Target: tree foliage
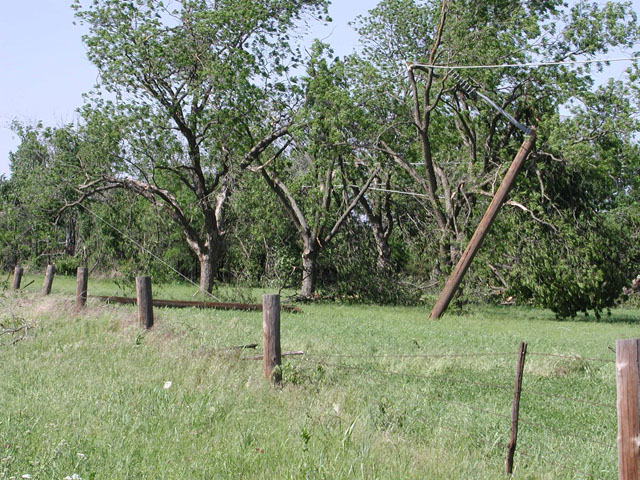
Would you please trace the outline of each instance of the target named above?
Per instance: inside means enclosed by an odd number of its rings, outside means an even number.
[[[145,269],[161,276],[174,269],[190,277],[200,275],[200,290],[210,290],[214,279],[280,286],[300,282],[302,297],[311,298],[316,292],[353,301],[413,302],[424,295],[425,284],[435,292],[459,257],[526,133],[517,124],[537,126],[537,147],[525,163],[464,287],[465,296],[495,292],[552,309],[561,317],[592,309],[598,315],[613,305],[640,262],[639,192],[640,184],[640,94],[637,62],[621,78],[596,85],[595,77],[606,65],[560,63],[542,68],[483,68],[457,72],[431,65],[477,65],[593,59],[616,49],[635,48],[640,40],[636,14],[627,2],[495,1],[384,0],[355,23],[363,46],[362,52],[338,59],[322,41],[313,43],[306,58],[299,52],[295,31],[306,17],[326,18],[326,0],[182,0],[177,2],[106,0],[75,1],[78,18],[89,28],[85,40],[90,58],[100,71],[99,83],[82,109],[83,125],[57,128],[15,126],[22,143],[12,157],[12,178],[0,180],[0,245],[9,263],[66,253],[68,262],[101,262],[128,276]],[[489,99],[513,117],[513,121],[473,91]],[[89,247],[91,259],[78,253],[80,246]]]
[[[122,139],[116,149],[108,153],[111,159],[108,168],[81,187],[88,193],[121,187],[133,191],[165,211],[180,227],[189,246],[200,261],[201,291],[210,291],[223,257],[225,232],[224,210],[235,176],[257,159],[268,146],[287,132],[290,120],[289,112],[282,108],[271,118],[265,118],[264,112],[276,112],[270,105],[282,101],[282,85],[278,80],[297,59],[289,40],[290,31],[305,14],[320,15],[326,10],[325,0],[273,0],[262,2],[235,0],[220,2],[186,0],[168,4],[158,1],[101,0],[84,7],[80,1],[74,3],[78,16],[90,29],[85,37],[89,58],[100,70],[99,87],[116,96],[116,102],[100,100],[97,91],[92,105],[87,106],[86,116],[98,115],[111,121],[115,119]]]

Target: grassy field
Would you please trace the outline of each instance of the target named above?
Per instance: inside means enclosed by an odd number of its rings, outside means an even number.
[[[640,336],[640,311],[616,311],[605,321],[555,321],[551,312],[516,307],[480,308],[429,322],[427,309],[329,304],[302,305],[303,314],[282,313],[282,350],[304,350],[306,355],[285,360],[282,387],[275,388],[263,379],[261,362],[244,358],[257,353],[229,350],[234,345],[261,343],[261,314],[254,312],[156,309],[156,326],[147,333],[136,327],[136,307],[106,305],[90,298],[84,311],[74,312],[75,279],[56,277],[52,296],[40,297],[42,277],[25,277],[23,285],[36,280],[23,291],[0,296],[0,322],[7,328],[23,320],[32,325],[26,337],[9,346],[11,335],[0,336],[0,478],[81,479],[301,478],[326,479],[491,479],[504,477],[505,446],[508,440],[516,354],[520,341],[529,342],[521,408],[521,423],[514,479],[617,478],[614,340]],[[153,286],[156,298],[192,298],[192,286]],[[89,295],[133,294],[109,281],[90,280]],[[259,301],[261,291],[243,292],[243,300]],[[216,292],[229,300],[237,291]]]

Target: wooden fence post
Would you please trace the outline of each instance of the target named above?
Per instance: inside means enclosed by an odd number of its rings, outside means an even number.
[[[18,290],[20,287],[22,278],[24,271],[23,267],[16,266],[14,270],[14,274],[12,286],[12,290]]]
[[[151,277],[147,276],[136,277],[137,306],[138,304],[138,321],[140,326],[149,329],[153,326],[154,322],[152,299]]]
[[[640,343],[640,339],[616,340],[616,379],[617,383],[618,453],[619,480],[640,480]]]
[[[525,361],[526,357],[527,344],[522,341],[519,348],[514,389],[514,394],[512,406],[511,425],[511,429],[509,442],[507,446],[507,452],[505,466],[505,471],[507,475],[511,475],[513,471],[513,461],[517,443],[519,408],[522,386]]]
[[[280,325],[280,297],[276,294],[263,295],[263,360],[265,377],[272,380],[276,384],[281,381],[281,370],[278,368],[281,364]]]
[[[55,274],[55,265],[48,265],[46,270],[43,287],[42,294],[45,295],[49,295],[51,291],[53,279]]]
[[[76,308],[79,310],[83,308],[86,305],[88,282],[88,269],[85,267],[78,267],[77,272],[76,304]]]

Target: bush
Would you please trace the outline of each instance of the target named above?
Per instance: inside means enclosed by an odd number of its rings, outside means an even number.
[[[415,305],[419,303],[423,292],[407,275],[399,274],[393,269],[389,271],[379,271],[376,265],[375,247],[369,233],[364,225],[355,225],[350,229],[346,229],[334,239],[332,246],[320,255],[318,263],[318,288],[324,295],[349,302],[358,303],[390,304],[397,305]]]
[[[69,275],[73,276],[77,274],[77,269],[80,265],[80,260],[76,257],[68,255],[60,255],[55,260],[56,273],[62,275]]]
[[[598,319],[603,311],[613,306],[631,277],[630,266],[626,255],[629,250],[627,238],[619,226],[597,217],[593,222],[584,222],[578,227],[565,223],[557,231],[547,228],[536,227],[530,236],[530,241],[522,247],[519,265],[511,272],[510,285],[510,293],[520,298],[530,299],[533,304],[551,309],[559,318],[574,317],[578,313],[593,310]]]

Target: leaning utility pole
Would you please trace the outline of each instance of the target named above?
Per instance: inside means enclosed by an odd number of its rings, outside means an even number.
[[[486,96],[479,92],[465,80],[452,71],[451,74],[457,82],[458,88],[473,99],[480,97],[492,107],[506,117],[508,121],[522,131],[525,135],[525,139],[511,164],[500,185],[454,270],[448,279],[439,297],[430,314],[430,319],[438,319],[449,305],[474,257],[480,247],[509,191],[522,164],[534,147],[536,136],[535,128],[530,128],[520,123]]]
[[[438,319],[449,305],[475,255],[480,247],[511,187],[523,162],[534,147],[536,135],[535,128],[530,128],[526,137],[501,183],[464,252],[460,258],[454,270],[448,279],[441,293],[430,314],[430,319]]]

